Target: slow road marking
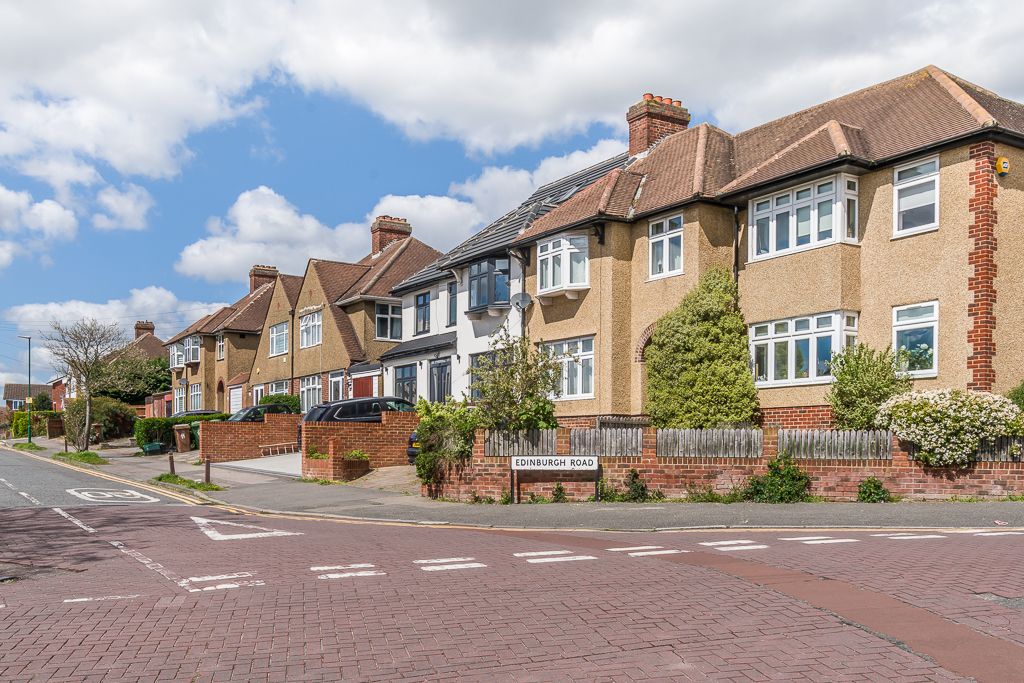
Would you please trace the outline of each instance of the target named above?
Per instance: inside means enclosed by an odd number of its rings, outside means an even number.
[[[611,552],[626,552],[637,551],[652,550],[662,548],[662,546],[637,546],[633,547],[628,547],[610,548],[605,550]]]
[[[540,551],[530,552],[514,553],[513,557],[538,557],[545,556],[564,555],[571,554],[572,551],[568,550],[557,550],[555,551]]]
[[[131,489],[123,489],[80,488],[65,490],[70,494],[87,501],[97,503],[160,503],[159,499]]]
[[[674,549],[669,549],[665,550],[659,550],[636,552],[627,553],[631,557],[636,557],[653,556],[691,552],[689,551]]]

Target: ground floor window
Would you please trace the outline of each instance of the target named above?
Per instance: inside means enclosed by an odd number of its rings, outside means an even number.
[[[288,388],[288,381],[278,381],[265,384],[267,395],[287,395],[291,393]]]
[[[750,348],[752,369],[756,384],[767,386],[782,386],[831,382],[830,365],[833,353],[838,353],[844,345],[856,344],[858,316],[855,312],[833,311],[818,314],[753,324],[750,328]]]
[[[395,396],[402,398],[414,404],[417,402],[417,366],[415,363],[403,366],[399,366],[394,369],[395,375],[394,386]]]
[[[299,391],[300,403],[300,411],[304,413],[314,406],[321,402],[321,375],[314,375],[307,377],[301,378]]]
[[[253,405],[258,405],[264,396],[264,385],[260,385],[252,387],[252,393]]]
[[[189,385],[189,398],[190,410],[202,410],[202,385],[199,383]]]
[[[344,389],[345,385],[344,380],[344,372],[334,372],[329,375],[329,400],[334,401],[344,399]]]
[[[184,387],[176,387],[174,390],[174,405],[173,412],[177,413],[186,411],[186,403],[187,389]]]
[[[893,347],[899,356],[900,369],[916,377],[933,376],[937,375],[937,364],[936,349],[938,321],[938,301],[893,308]]]
[[[594,394],[594,338],[582,338],[548,344],[547,347],[560,359],[563,368],[561,398],[566,399],[592,398]]]

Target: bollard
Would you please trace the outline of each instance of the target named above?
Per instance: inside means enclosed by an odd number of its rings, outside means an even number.
[[[168,453],[169,460],[170,474],[175,475],[174,458],[174,454],[172,453]]]
[[[208,456],[204,458],[205,468],[205,483],[210,484],[211,482],[211,469],[210,460]]]

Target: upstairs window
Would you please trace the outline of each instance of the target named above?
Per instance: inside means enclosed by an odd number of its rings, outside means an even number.
[[[894,170],[894,238],[937,229],[939,224],[938,200],[939,196],[939,158],[935,157],[926,161],[910,165],[898,167]]]
[[[270,327],[269,348],[269,356],[271,357],[284,354],[288,352],[289,348],[288,338],[289,334],[288,330],[289,324],[287,321]]]
[[[933,377],[937,375],[936,343],[938,336],[938,301],[893,308],[893,346],[899,356],[900,370],[916,377]]]
[[[169,348],[169,364],[171,368],[179,368],[183,367],[185,363],[184,348],[183,344],[172,344]]]
[[[447,318],[448,316],[447,326],[455,326],[457,322],[457,282],[451,282],[447,284],[448,305]]]
[[[225,356],[225,342],[223,334],[218,334],[216,342],[217,354],[217,360],[223,360]]]
[[[469,310],[486,307],[490,305],[501,305],[509,303],[509,258],[492,258],[470,265],[469,272],[468,286],[469,292]]]
[[[300,348],[306,348],[320,345],[322,341],[322,312],[318,311],[300,318]]]
[[[376,306],[376,338],[383,340],[400,340],[402,337],[402,308],[398,305],[394,305],[378,303]]]
[[[183,346],[184,363],[198,363],[200,359],[201,341],[199,336],[185,338]]]
[[[426,292],[415,296],[415,334],[422,334],[430,332],[430,292]]]
[[[589,279],[588,236],[564,235],[538,244],[538,292],[542,292],[564,289],[581,289],[588,287]]]
[[[858,180],[843,174],[801,186],[787,192],[757,199],[750,203],[750,259],[757,260],[843,241],[856,243],[858,238],[857,220]]]
[[[834,311],[807,316],[759,323],[749,326],[751,364],[755,382],[760,386],[784,386],[822,383],[831,381],[830,363],[834,352],[839,352],[844,339],[850,340],[851,330],[855,344],[857,313]]]
[[[682,215],[649,223],[650,278],[657,278],[683,273],[682,246]]]

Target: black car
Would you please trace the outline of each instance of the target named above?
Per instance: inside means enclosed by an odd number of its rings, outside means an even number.
[[[407,452],[408,463],[411,465],[415,463],[415,459],[419,454],[420,448],[420,444],[417,433],[413,432],[410,436],[408,441]]]
[[[174,418],[208,415],[222,414],[220,411],[212,410],[191,410],[189,411],[182,411],[173,414],[169,417]]]
[[[263,404],[249,407],[235,413],[226,421],[245,422],[265,422],[265,414],[294,414],[294,412],[287,404]]]
[[[415,412],[415,406],[407,400],[392,396],[384,397],[369,397],[341,400],[317,405],[309,409],[303,418],[302,422],[381,422],[383,413],[392,411],[401,412]]]

